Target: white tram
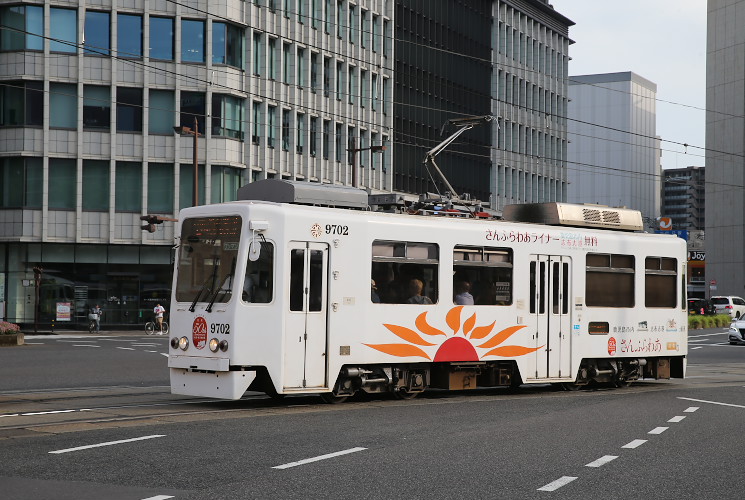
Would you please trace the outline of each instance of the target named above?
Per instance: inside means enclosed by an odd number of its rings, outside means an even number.
[[[369,211],[367,194],[362,190],[267,179],[242,187],[237,202],[187,208],[180,212],[171,312],[170,377],[172,393],[237,400],[249,389],[274,395],[318,393],[328,401],[340,401],[358,391],[391,392],[402,398],[412,397],[428,388],[455,389],[558,382],[572,388],[594,382],[622,385],[643,378],[684,378],[687,352],[686,277],[686,248],[683,240],[673,236],[643,233],[639,212],[588,205],[548,204],[507,206],[503,220],[458,217],[459,212],[440,210],[427,216]]]

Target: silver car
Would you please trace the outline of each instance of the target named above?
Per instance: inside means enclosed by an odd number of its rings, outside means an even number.
[[[741,319],[732,322],[729,329],[728,334],[728,340],[731,345],[745,344],[745,319]]]
[[[744,316],[745,316],[745,301],[743,298],[736,296],[714,296],[710,298],[716,309],[716,314],[728,314],[732,318],[736,320]]]

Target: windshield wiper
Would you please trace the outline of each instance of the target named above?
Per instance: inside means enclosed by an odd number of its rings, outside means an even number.
[[[213,289],[206,286],[210,282],[214,283],[216,279],[219,266],[219,264],[216,266],[214,266],[213,272],[201,286],[190,307],[189,308],[189,312],[194,312],[197,303],[201,297],[206,288],[209,290]]]
[[[236,258],[234,257],[232,261],[231,272],[224,277],[219,286],[215,288],[212,294],[212,297],[206,309],[205,308],[206,312],[212,312],[213,305],[216,300],[218,295],[223,288],[223,286],[230,277],[230,284],[228,288],[223,295],[223,297],[228,293],[232,293],[233,278],[235,270]]]

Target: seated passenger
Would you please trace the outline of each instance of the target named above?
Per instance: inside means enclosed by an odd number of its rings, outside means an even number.
[[[471,287],[470,283],[466,280],[462,280],[456,283],[455,290],[456,294],[454,298],[454,304],[461,305],[474,305],[474,297],[470,294]]]
[[[431,304],[433,303],[429,297],[422,295],[423,290],[424,286],[421,280],[415,278],[410,280],[409,285],[409,292],[410,296],[406,302],[412,304]]]

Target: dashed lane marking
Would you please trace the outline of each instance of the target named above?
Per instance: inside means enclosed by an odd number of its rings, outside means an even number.
[[[149,497],[145,499],[141,499],[144,500],[167,500],[175,497],[167,495],[156,495],[158,496]]]
[[[47,453],[51,454],[59,454],[78,451],[100,447],[109,446],[151,439],[165,437],[165,435],[151,435],[149,436],[144,436],[136,438],[127,439],[82,446],[78,447],[59,450],[51,451]]]
[[[692,413],[698,410],[700,408],[698,407],[690,407],[683,411],[686,413]]]
[[[669,423],[676,423],[680,422],[687,417],[683,416],[676,416],[668,420]]]
[[[118,349],[125,350],[135,350],[134,348],[128,347],[121,347],[117,346],[116,348]]]
[[[653,434],[658,435],[666,431],[669,427],[657,427],[648,432],[648,434]]]
[[[538,491],[550,491],[548,492],[554,491],[568,484],[577,479],[577,477],[568,476],[564,476],[542,487],[538,488]]]
[[[88,347],[95,348],[99,348],[102,347],[98,345],[84,344],[73,344],[74,347]]]
[[[618,456],[608,455],[607,455],[597,459],[596,460],[585,465],[587,467],[593,467],[595,468],[600,467],[618,458]]]
[[[623,446],[622,447],[622,448],[629,449],[634,449],[638,447],[647,442],[647,440],[640,439],[636,439],[632,441]]]
[[[277,466],[271,467],[274,469],[285,469],[318,461],[332,458],[344,455],[366,450],[366,448],[360,447],[356,447],[349,449],[340,451],[306,459]]]

